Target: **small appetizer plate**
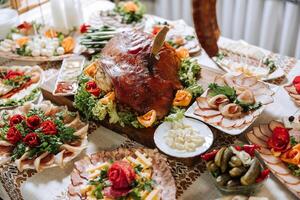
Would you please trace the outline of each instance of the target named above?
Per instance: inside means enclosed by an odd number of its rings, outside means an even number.
[[[165,122],[160,125],[159,125],[154,134],[154,141],[156,145],[161,151],[170,156],[181,158],[195,157],[203,153],[209,149],[213,143],[214,137],[213,133],[207,125],[194,119],[188,118],[183,118],[181,122],[185,125],[187,125],[194,129],[201,137],[205,140],[203,144],[196,148],[196,150],[191,152],[178,150],[170,147],[167,143],[166,138],[168,134],[168,131],[172,129],[172,122]]]
[[[85,61],[85,57],[81,56],[75,56],[64,59],[56,82],[54,91],[51,93],[56,96],[66,96],[73,95],[76,93],[78,86],[78,78],[82,72]]]

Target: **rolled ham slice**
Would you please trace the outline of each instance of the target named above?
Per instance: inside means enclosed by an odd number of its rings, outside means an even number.
[[[219,109],[222,115],[226,118],[237,118],[241,116],[242,114],[242,110],[241,106],[238,105],[234,103],[230,103],[228,104],[221,104],[219,107]]]
[[[229,100],[225,95],[219,94],[221,95],[217,95],[213,97],[207,99],[207,104],[208,102],[209,107],[216,109],[218,108],[220,104],[224,104],[229,102]]]

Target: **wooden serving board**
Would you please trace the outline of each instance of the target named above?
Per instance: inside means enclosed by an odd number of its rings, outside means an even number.
[[[129,138],[141,144],[151,148],[155,148],[154,137],[154,133],[157,127],[145,128],[136,128],[129,126],[123,127],[118,124],[110,124],[107,119],[96,123],[97,123],[105,127],[118,133],[126,135]],[[52,94],[57,76],[54,76],[48,80],[41,85],[42,92],[44,99],[49,100],[55,104],[59,105],[63,105],[67,106],[69,110],[74,111],[76,110],[73,104],[74,100],[74,96],[55,96]],[[202,66],[201,73],[201,78],[197,81],[202,85],[205,90],[208,86],[208,85],[216,76],[221,74],[221,72],[208,68],[203,68]],[[188,166],[192,166],[201,161],[198,156],[190,158],[173,158],[182,162]],[[215,130],[212,131],[215,132]]]

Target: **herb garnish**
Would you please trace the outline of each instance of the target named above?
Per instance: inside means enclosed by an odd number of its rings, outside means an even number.
[[[230,101],[231,102],[236,104],[242,107],[243,111],[243,112],[247,112],[251,110],[255,110],[259,109],[262,105],[262,103],[261,102],[251,103],[251,104],[240,101],[237,98],[236,90],[234,88],[227,86],[219,86],[219,85],[215,83],[211,83],[208,88],[210,89],[208,95],[210,96],[214,96],[219,95],[221,94],[226,96]]]

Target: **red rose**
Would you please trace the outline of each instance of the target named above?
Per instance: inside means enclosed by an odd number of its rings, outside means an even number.
[[[9,121],[10,126],[13,126],[20,123],[24,120],[24,116],[23,116],[19,114],[15,114],[17,115],[12,115],[14,116],[10,117],[10,123]]]
[[[39,127],[41,122],[41,120],[37,115],[33,115],[33,116],[28,117],[26,123],[29,128],[33,130]]]
[[[23,72],[17,71],[9,70],[5,77],[3,78],[5,79],[12,80],[10,79],[15,79],[20,76],[23,76],[25,74]]]
[[[28,134],[24,137],[23,142],[30,147],[35,147],[39,145],[39,139],[37,134],[35,133],[30,133]]]
[[[91,94],[97,97],[100,95],[101,91],[100,87],[99,89],[97,85],[94,81],[90,81],[86,83],[86,90]]]
[[[293,84],[297,84],[300,83],[300,76],[296,76],[293,81]]]
[[[91,25],[83,24],[80,26],[80,33],[86,33],[88,30],[90,26]]]
[[[130,186],[135,179],[136,175],[133,168],[132,167],[129,162],[123,161],[115,161],[111,166],[108,171],[108,178],[112,184],[112,188],[115,189],[123,189],[130,188]]]
[[[22,136],[19,130],[14,127],[10,127],[8,130],[6,137],[6,138],[10,143],[15,144],[21,140],[22,138]]]
[[[53,135],[57,134],[57,130],[56,126],[51,120],[47,120],[47,121],[42,122],[40,126],[42,130],[43,133],[47,135]]]
[[[276,127],[273,131],[273,132],[272,136],[268,139],[267,143],[269,147],[274,149],[274,151],[281,152],[285,151],[290,141],[290,137],[287,129],[282,127]]]

